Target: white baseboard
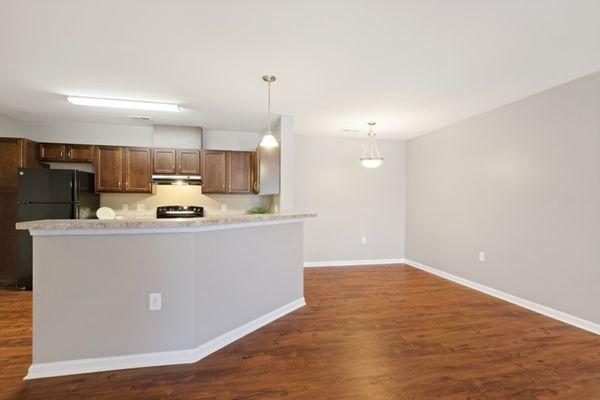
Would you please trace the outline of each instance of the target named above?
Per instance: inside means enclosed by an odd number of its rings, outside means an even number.
[[[409,259],[405,260],[406,264],[470,288],[514,304],[557,320],[577,327],[596,334],[600,334],[600,325],[560,311],[551,308],[486,286],[445,272]]]
[[[279,318],[305,305],[305,299],[302,297],[241,326],[236,328],[192,349],[109,357],[84,359],[33,364],[29,367],[28,374],[24,379],[33,379],[78,374],[104,371],[189,363],[193,363],[198,361],[210,354]]]
[[[329,261],[316,261],[304,262],[303,264],[305,268],[324,267],[354,266],[374,265],[395,264],[402,264],[405,260],[401,258],[397,259],[383,259],[351,260]]]

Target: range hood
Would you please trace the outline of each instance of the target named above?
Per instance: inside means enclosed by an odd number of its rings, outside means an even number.
[[[152,175],[152,182],[156,184],[173,185],[202,185],[202,179],[200,175]]]

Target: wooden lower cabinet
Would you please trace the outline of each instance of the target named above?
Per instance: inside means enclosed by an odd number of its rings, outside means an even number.
[[[254,189],[255,167],[254,156],[254,152],[238,151],[214,151],[204,151],[202,157],[202,177],[203,179],[202,192],[210,194],[226,193],[231,194],[246,194],[253,193]]]
[[[117,192],[152,193],[152,186],[151,182],[152,174],[152,152],[150,148],[127,147],[103,146],[96,146],[94,159],[95,171],[95,188],[97,192]]]

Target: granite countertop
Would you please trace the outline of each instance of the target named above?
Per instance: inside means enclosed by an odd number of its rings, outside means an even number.
[[[16,228],[20,230],[41,231],[46,231],[51,230],[62,231],[77,230],[75,231],[96,230],[153,230],[187,228],[197,228],[222,225],[245,224],[249,224],[265,222],[272,222],[316,217],[316,213],[282,213],[278,214],[273,214],[211,215],[201,218],[184,218],[162,219],[151,218],[141,219],[122,219],[102,220],[94,219],[42,220],[16,223]]]

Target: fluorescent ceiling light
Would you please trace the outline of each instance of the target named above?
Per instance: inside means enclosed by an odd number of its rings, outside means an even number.
[[[134,109],[142,110],[165,111],[177,112],[180,111],[179,105],[175,104],[149,102],[125,100],[111,99],[98,98],[78,97],[70,96],[66,99],[71,103],[77,105],[100,107]]]

